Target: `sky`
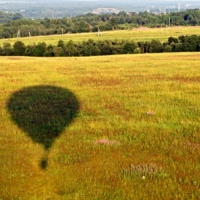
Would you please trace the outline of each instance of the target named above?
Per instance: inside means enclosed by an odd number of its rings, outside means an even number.
[[[163,1],[159,0],[150,0],[152,1],[148,0],[0,0],[0,2],[9,3],[7,2],[17,3],[28,2],[26,3],[31,2],[37,2],[41,3],[48,2],[60,2],[77,1],[90,1],[107,2],[123,2],[140,3],[154,3],[154,2],[156,3],[161,2],[159,3],[166,2],[185,2],[189,3],[194,2],[199,2],[199,0],[161,0]]]

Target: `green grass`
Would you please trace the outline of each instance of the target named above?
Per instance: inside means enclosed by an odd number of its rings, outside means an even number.
[[[12,200],[19,199],[39,200],[50,199],[60,200],[71,199],[111,200],[172,199],[200,199],[200,175],[199,171],[200,145],[199,127],[200,121],[200,53],[186,53],[166,54],[125,55],[97,57],[57,58],[1,57],[0,86],[0,183],[0,199]],[[46,169],[41,169],[40,162],[44,155],[44,147],[39,143],[34,142],[12,119],[7,106],[9,100],[12,95],[26,87],[31,87],[41,85],[51,85],[70,90],[77,98],[80,104],[80,108],[76,118],[55,140],[48,152],[48,165]]]
[[[22,38],[2,39],[0,41],[0,45],[1,45],[6,42],[13,44],[18,40],[22,40],[26,45],[29,44],[37,43],[42,41],[48,44],[52,44],[56,45],[60,39],[61,40],[67,41],[72,40],[76,43],[84,41],[87,41],[89,38],[95,40],[133,40],[137,42],[140,41],[150,41],[153,39],[157,39],[163,42],[167,41],[167,40],[170,36],[177,37],[183,35],[190,35],[194,34],[199,35],[199,33],[200,27],[196,26],[187,26],[185,27],[176,27],[164,28],[166,27],[160,28],[137,28],[130,30],[124,30],[110,31],[102,32],[102,36],[98,37],[96,33],[88,33],[74,34],[56,35],[48,36],[26,37]]]

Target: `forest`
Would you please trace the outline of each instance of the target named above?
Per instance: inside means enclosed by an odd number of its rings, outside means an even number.
[[[133,12],[127,13],[123,11],[117,14],[104,14],[98,15],[90,13],[83,15],[70,18],[65,17],[61,18],[47,18],[35,20],[24,18],[20,13],[13,14],[9,14],[4,12],[0,12],[0,38],[13,38],[19,36],[19,30],[20,32],[20,37],[36,36],[41,35],[63,34],[70,33],[95,32],[99,31],[118,30],[122,30],[131,29],[137,27],[152,27],[179,26],[195,26],[200,25],[200,9],[192,9],[179,12],[168,13],[158,14],[153,14],[149,12],[138,12],[140,13]]]
[[[152,53],[173,52],[193,52],[200,51],[200,36],[197,35],[185,36],[182,35],[177,38],[175,37],[169,37],[167,41],[162,43],[159,40],[153,39],[149,42],[145,41],[138,42],[126,40],[121,41],[117,40],[113,40],[95,41],[89,38],[88,41],[83,41],[75,44],[72,40],[65,42],[63,40],[59,40],[57,45],[48,44],[48,45],[44,42],[40,42],[36,44],[29,45],[25,45],[22,41],[17,41],[12,45],[8,42],[3,43],[3,45],[0,49],[0,56],[34,56],[41,57],[43,56],[48,57],[69,56],[67,57],[76,56],[91,56],[104,55],[127,54]]]

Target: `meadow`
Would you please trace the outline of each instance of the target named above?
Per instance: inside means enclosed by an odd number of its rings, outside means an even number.
[[[36,57],[1,57],[0,84],[0,183],[0,200],[66,200],[84,199],[99,200],[137,200],[146,199],[150,200],[161,199],[200,199],[200,134],[200,53],[175,53],[105,56],[99,57],[42,58]],[[50,138],[50,143],[42,142],[34,138],[32,131],[35,127],[29,124],[33,112],[40,120],[40,100],[45,88],[63,88],[61,91],[70,91],[70,95],[76,98],[76,115],[70,123],[64,123],[55,137]],[[18,115],[23,103],[27,103],[27,98],[36,103],[36,107],[29,106],[30,115]],[[47,92],[47,102],[45,111],[48,117],[51,110],[64,107],[65,103],[62,101],[56,104],[56,108],[51,102]],[[11,108],[14,96],[17,101],[17,108]],[[59,99],[59,89],[56,93],[54,101]],[[41,131],[45,138],[38,138],[44,141],[48,136]],[[12,109],[16,109],[14,112],[17,116],[13,116]],[[39,89],[40,93],[34,95]],[[24,125],[19,124],[23,120]]]
[[[16,38],[1,39],[0,42],[0,47],[1,45],[2,47],[3,43],[9,42],[10,44],[14,44],[15,42],[20,40],[22,41],[27,45],[28,45],[41,42],[41,41],[46,43],[47,44],[57,45],[58,41],[60,40],[67,41],[72,40],[76,43],[86,41],[90,38],[96,41],[101,40],[132,40],[136,42],[143,41],[150,41],[153,39],[157,39],[161,41],[162,42],[166,42],[170,36],[178,38],[179,36],[184,35],[190,35],[194,34],[196,35],[200,35],[200,27],[198,26],[187,26],[183,27],[183,26],[178,27],[180,26],[174,27],[176,26],[172,27],[152,28],[147,28],[143,27],[139,28],[135,28],[130,30],[121,30],[109,31],[101,32],[101,36],[98,36],[98,34],[93,32],[88,33],[84,33],[70,34],[44,36]]]

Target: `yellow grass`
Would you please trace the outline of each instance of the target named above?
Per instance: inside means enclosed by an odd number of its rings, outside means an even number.
[[[200,199],[200,175],[199,171],[200,133],[199,125],[200,121],[200,103],[199,99],[200,83],[200,53],[186,53],[166,54],[125,55],[96,57],[44,58],[26,57],[1,57],[0,86],[0,199],[42,200],[46,199],[59,200],[77,199],[86,200],[103,199],[108,200],[173,199]],[[42,169],[39,164],[44,152],[42,145],[36,143],[21,129],[12,120],[7,105],[9,98],[16,92],[27,86],[51,85],[69,89],[76,95],[80,103],[80,109],[77,117],[73,123],[65,129],[61,135],[54,142],[49,152],[49,162],[46,170]],[[101,145],[100,140],[109,142]]]
[[[0,41],[0,45],[1,45],[6,42],[12,43],[13,45],[16,41],[21,40],[26,44],[31,44],[40,42],[44,42],[48,44],[52,44],[56,45],[57,44],[59,40],[70,41],[68,40],[73,40],[75,43],[85,41],[89,39],[98,40],[133,40],[137,42],[140,41],[150,41],[153,39],[158,39],[163,42],[168,40],[167,39],[171,36],[176,37],[183,35],[190,35],[194,34],[199,35],[200,33],[200,27],[198,26],[190,26],[186,27],[171,27],[165,28],[167,27],[159,28],[135,28],[131,30],[122,30],[110,31],[102,32],[102,36],[98,37],[97,33],[89,33],[71,34],[57,35],[47,36],[27,37],[23,38],[1,39]]]

